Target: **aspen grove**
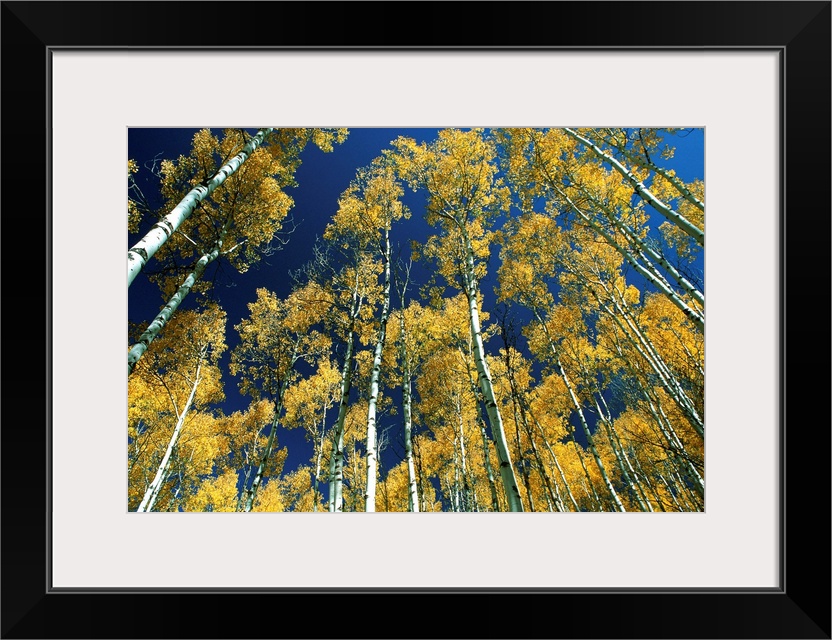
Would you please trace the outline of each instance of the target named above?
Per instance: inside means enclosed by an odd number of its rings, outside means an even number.
[[[703,511],[705,507],[704,420],[704,132],[698,128],[533,128],[417,130],[267,128],[178,131],[182,154],[144,148],[141,130],[131,132],[128,163],[128,511],[468,512]],[[377,149],[365,141],[385,136]]]

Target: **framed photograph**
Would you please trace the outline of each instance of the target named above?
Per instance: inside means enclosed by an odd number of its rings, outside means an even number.
[[[2,451],[2,636],[10,638],[117,637],[347,637],[830,638],[829,300],[816,284],[830,265],[830,2],[253,3],[2,2],[5,320]],[[241,142],[267,124],[277,128],[559,128],[686,127],[702,131],[708,230],[703,267],[709,297],[705,343],[704,465],[708,492],[689,496],[687,513],[377,513],[130,513],[126,502],[124,336],[125,164],[131,128],[240,128]],[[146,491],[129,510],[156,498]],[[390,613],[395,605],[404,607],[402,624]]]

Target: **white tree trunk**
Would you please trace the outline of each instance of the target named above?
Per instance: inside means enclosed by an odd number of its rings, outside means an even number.
[[[128,287],[150,259],[167,240],[192,213],[198,204],[208,196],[242,165],[251,154],[274,129],[269,127],[261,130],[245,145],[241,151],[219,169],[210,179],[191,190],[167,216],[155,224],[144,237],[128,250]]]
[[[324,446],[325,428],[325,411],[321,424],[321,432],[320,439],[316,439],[316,463],[313,487],[313,513],[318,511],[319,492],[321,464]]]
[[[570,128],[564,128],[565,133],[585,146],[603,161],[607,162],[627,180],[638,194],[644,200],[665,217],[697,242],[700,246],[704,246],[704,232],[677,212],[656,198],[654,194],[616,159]]]
[[[600,306],[614,321],[631,344],[648,363],[658,377],[662,387],[674,401],[700,436],[704,437],[704,423],[692,402],[651,342],[643,333],[633,318],[623,298],[617,301],[613,296],[614,311],[602,303]],[[626,331],[620,319],[623,317],[630,331]]]
[[[470,330],[473,344],[473,353],[478,374],[479,384],[485,401],[486,409],[495,443],[500,465],[500,474],[510,511],[521,512],[523,508],[514,470],[512,465],[502,420],[494,392],[490,371],[485,358],[477,303],[478,293],[474,268],[473,249],[470,239],[466,232],[465,241],[467,258],[465,280],[469,309]]]
[[[628,471],[628,464],[620,447],[620,441],[611,422],[611,418],[607,413],[603,411],[596,396],[594,400],[599,421],[603,426],[606,432],[613,452],[624,482],[630,487],[630,490],[639,505],[640,510],[644,512],[652,510],[644,500],[642,490],[636,483],[630,473],[631,467]],[[596,394],[604,400],[600,390],[596,390]]]
[[[365,495],[365,512],[375,512],[376,485],[378,469],[376,437],[376,419],[380,372],[383,349],[386,336],[386,330],[389,313],[391,293],[390,251],[389,231],[385,228],[384,235],[384,275],[383,302],[379,324],[379,330],[374,352],[373,365],[370,382],[368,409],[366,450],[367,484]]]
[[[182,429],[187,414],[193,402],[197,388],[200,382],[201,361],[197,368],[195,378],[189,396],[183,409],[177,418],[177,422],[166,450],[155,476],[145,493],[142,501],[137,509],[137,512],[144,512],[151,511],[159,494],[162,486],[167,478],[169,469],[170,459]]]
[[[662,435],[673,453],[680,458],[679,464],[685,466],[695,483],[695,489],[700,496],[704,497],[704,480],[692,462],[687,456],[684,445],[660,405],[658,400],[631,370],[631,372],[643,395],[647,407]],[[619,346],[616,351],[622,356]]]
[[[225,236],[230,225],[230,218],[221,231],[220,236],[212,251],[204,255],[198,260],[194,269],[185,279],[183,283],[159,313],[140,337],[137,343],[132,346],[128,354],[128,376],[132,371],[135,365],[165,325],[195,284],[202,276],[208,265],[215,261],[220,254]]]
[[[575,511],[579,511],[578,505],[572,493],[569,485],[555,453],[547,439],[543,427],[533,413],[530,413],[532,419],[541,435],[542,440],[550,456],[564,486],[571,503]],[[556,480],[554,483],[561,506],[565,508],[561,510],[566,511],[564,502],[560,496],[560,494]]]

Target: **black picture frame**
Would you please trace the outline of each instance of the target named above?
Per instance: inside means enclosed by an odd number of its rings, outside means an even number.
[[[3,396],[0,438],[2,509],[0,630],[3,638],[462,637],[683,638],[830,638],[830,496],[829,325],[830,205],[830,2],[483,2],[479,3],[159,2],[2,2],[2,198]],[[56,239],[49,236],[49,89],[50,51],[65,47],[101,49],[133,47],[231,47],[490,48],[759,49],[779,50],[784,87],[781,97],[782,190],[780,267],[781,377],[781,584],[774,590],[711,590],[451,591],[427,590],[326,592],[139,591],[58,593],[50,588],[48,562],[50,454],[50,322],[49,256]],[[401,625],[385,622],[381,609],[414,606],[418,614],[401,616]],[[371,607],[372,625],[366,625],[362,607]],[[234,20],[217,19],[223,10]]]

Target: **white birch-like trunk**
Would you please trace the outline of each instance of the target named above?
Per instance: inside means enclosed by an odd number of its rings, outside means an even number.
[[[645,484],[657,506],[662,512],[667,512],[663,502],[650,476],[643,468],[631,445],[630,448],[630,452],[635,462],[635,466],[641,478],[643,478]]]
[[[134,366],[167,323],[180,304],[190,292],[193,286],[202,276],[207,266],[216,260],[220,254],[224,240],[230,225],[230,218],[226,222],[212,251],[201,256],[194,269],[185,279],[178,289],[140,337],[136,344],[132,346],[128,354],[128,376],[132,371]]]
[[[384,298],[381,312],[378,336],[375,347],[370,383],[370,390],[368,403],[366,468],[367,476],[367,485],[365,495],[365,512],[375,512],[375,503],[377,476],[377,470],[376,420],[380,373],[383,349],[386,336],[386,330],[390,306],[391,290],[390,251],[389,231],[384,229],[384,285],[383,292]]]
[[[458,395],[456,397],[456,407],[458,432],[455,439],[459,442],[460,476],[462,481],[463,493],[463,503],[465,511],[471,511],[473,503],[471,493],[471,486],[467,466],[467,457],[464,436],[464,427],[462,417],[461,401]]]
[[[595,405],[599,420],[603,426],[607,434],[610,444],[612,450],[625,483],[630,486],[630,491],[636,499],[640,510],[644,512],[652,510],[644,500],[641,488],[637,485],[630,473],[631,468],[628,469],[628,462],[625,461],[625,457],[620,447],[620,442],[608,414],[602,410],[597,399],[598,398],[594,398]],[[599,390],[595,392],[603,399]]]
[[[485,401],[486,409],[499,460],[501,479],[510,511],[522,513],[523,507],[511,459],[502,420],[493,387],[490,370],[485,359],[477,302],[478,292],[474,269],[473,248],[469,236],[464,232],[466,255],[466,267],[465,282],[469,308],[470,329],[473,345],[473,353],[479,380],[479,385]]]
[[[200,381],[201,365],[201,361],[197,368],[195,378],[189,396],[183,409],[179,415],[172,435],[161,462],[153,480],[147,489],[139,506],[136,512],[147,512],[152,510],[162,486],[167,478],[168,474],[171,455],[179,438],[186,416],[193,402]]]
[[[671,487],[667,480],[662,473],[658,473],[659,477],[666,488],[668,493],[671,497],[672,501],[676,507],[677,511],[686,511],[679,502],[676,495],[678,490],[674,487]]]
[[[603,413],[608,434],[613,443],[617,448],[617,455],[624,463],[629,472],[623,472],[626,478],[638,492],[641,498],[640,503],[646,506],[646,510],[652,512],[653,509],[648,496],[642,484],[641,478],[633,466],[627,453],[626,448],[622,443],[616,429],[612,423],[611,413],[605,399],[599,390],[598,396],[603,407]],[[599,415],[601,415],[601,410],[599,406]]]
[[[582,144],[604,161],[608,163],[626,179],[638,194],[642,198],[667,219],[696,241],[700,246],[704,246],[704,232],[680,214],[661,201],[640,181],[616,159],[570,128],[563,128],[565,133]]]
[[[517,450],[519,453],[518,463],[526,490],[527,496],[528,508],[531,513],[536,511],[534,499],[532,493],[527,465],[522,453],[523,449],[520,436],[520,421],[518,413],[518,405],[512,384],[511,390],[512,396],[512,401],[513,415],[515,427],[515,437]],[[511,371],[509,368],[509,378],[511,378]]]
[[[518,402],[522,424],[525,432],[528,438],[537,467],[538,472],[546,492],[546,496],[550,506],[554,504],[559,511],[563,511],[563,505],[556,482],[553,484],[547,472],[536,443],[533,434],[527,415],[524,399],[518,397]]]
[[[127,271],[128,287],[154,254],[193,212],[198,204],[208,196],[242,165],[274,128],[266,128],[259,131],[252,139],[248,141],[241,151],[219,169],[210,179],[191,190],[167,216],[155,224],[144,237],[128,250],[128,266]]]
[[[704,496],[704,480],[701,475],[686,454],[684,445],[657,400],[635,375],[635,380],[642,392],[647,408],[653,417],[660,432],[669,446],[671,451],[680,459],[680,463],[685,466],[695,482],[695,489],[700,496]],[[620,347],[616,347],[620,356]]]

